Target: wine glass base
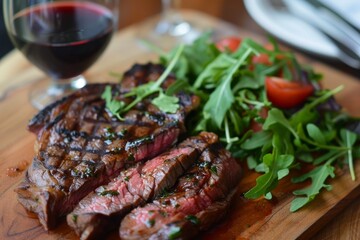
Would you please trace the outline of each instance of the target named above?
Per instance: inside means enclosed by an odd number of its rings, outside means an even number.
[[[206,32],[210,32],[212,40],[215,42],[225,37],[239,34],[237,29],[229,27],[224,29],[220,28],[214,28],[212,24],[208,24],[207,22],[199,21],[198,15],[203,13],[186,10],[179,11],[181,17],[176,21],[168,21],[162,14],[151,18],[143,22],[137,29],[136,37],[142,45],[151,50],[151,45],[161,49],[162,50],[167,51],[180,44],[181,43],[190,44],[200,36]]]
[[[86,79],[81,75],[74,78],[68,79],[57,80],[52,82],[53,83],[48,83],[48,81],[40,81],[34,85],[32,90],[30,93],[30,101],[32,105],[36,108],[40,110],[44,108],[50,104],[70,94],[79,89],[80,89],[86,85]]]
[[[181,43],[190,44],[204,32],[211,29],[205,29],[202,27],[198,26],[193,23],[189,21],[169,22],[168,21],[156,18],[147,21],[140,27],[138,29],[136,36],[138,40],[147,42],[152,45],[159,47],[164,50],[169,50],[177,45]]]

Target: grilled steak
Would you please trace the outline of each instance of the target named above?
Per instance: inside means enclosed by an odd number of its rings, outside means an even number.
[[[67,219],[68,223],[81,237],[81,239],[88,239],[97,237],[101,233],[105,233],[112,229],[119,227],[121,218],[135,207],[144,204],[155,196],[159,195],[163,189],[167,189],[173,186],[178,178],[194,163],[204,149],[218,140],[215,134],[203,132],[198,136],[189,138],[167,152],[145,163],[121,172],[120,176],[105,186],[101,186],[82,200],[72,213],[68,215]]]
[[[184,118],[187,113],[197,106],[198,98],[182,93],[178,94],[180,109],[174,114],[166,114],[160,111],[151,103],[151,99],[146,99],[137,105],[124,116],[125,120],[121,122],[105,109],[105,101],[100,97],[106,85],[102,84],[89,85],[83,89],[49,106],[37,114],[29,123],[29,130],[37,134],[37,140],[35,144],[35,155],[32,163],[27,172],[24,180],[17,189],[18,199],[26,209],[36,213],[45,229],[50,229],[55,226],[58,218],[71,212],[78,202],[96,188],[107,183],[119,174],[121,170],[137,162],[151,158],[163,152],[173,145],[184,130]],[[138,84],[142,84],[152,80],[156,80],[164,69],[158,65],[146,64],[148,65],[136,65],[125,74],[121,85],[112,85],[113,94],[119,94],[118,98],[126,100],[122,94]],[[170,77],[163,86],[174,80]]]
[[[229,152],[219,146],[212,145],[204,151],[196,164],[179,179],[176,185],[161,197],[146,205],[135,209],[124,218],[121,224],[120,231],[120,239],[191,239],[201,231],[206,230],[223,216],[224,216],[229,205],[231,197],[238,182],[240,177],[240,167],[236,161],[231,157]]]

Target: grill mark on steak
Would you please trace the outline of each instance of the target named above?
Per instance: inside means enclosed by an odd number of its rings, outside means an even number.
[[[172,149],[153,159],[148,161],[144,164],[131,168],[120,173],[120,176],[115,179],[107,185],[98,188],[92,193],[85,197],[67,218],[68,224],[74,229],[81,239],[94,239],[102,233],[107,232],[118,227],[123,216],[135,207],[143,204],[154,197],[158,195],[165,189],[172,187],[175,183],[178,177],[182,175],[196,160],[205,148],[218,141],[216,134],[203,132],[198,136],[187,139]]]
[[[201,211],[194,215],[190,215],[178,214],[174,215],[168,223],[160,228],[159,231],[152,235],[148,238],[149,240],[164,239],[193,239],[202,231],[208,230],[212,226],[217,222],[224,218],[229,212],[231,203],[233,200],[237,190],[232,190],[225,199],[211,203],[207,208]],[[147,239],[145,238],[135,238],[138,239]]]
[[[190,239],[197,235],[199,232],[207,229],[221,218],[226,212],[233,194],[240,177],[240,167],[236,161],[230,155],[228,151],[218,146],[212,145],[204,151],[196,164],[180,178],[175,186],[160,197],[142,207],[139,207],[133,210],[123,219],[119,232],[121,239]]]
[[[37,214],[41,223],[46,230],[55,227],[58,218],[70,212],[82,198],[97,187],[107,183],[123,169],[133,165],[137,162],[151,158],[166,150],[176,142],[180,134],[184,132],[184,119],[186,114],[198,105],[198,98],[181,93],[179,95],[182,107],[174,114],[168,114],[162,113],[151,104],[151,99],[146,99],[139,105],[124,115],[125,121],[121,122],[106,111],[104,100],[100,97],[107,84],[91,84],[69,96],[52,104],[41,111],[29,122],[28,129],[37,135],[37,139],[35,143],[35,155],[23,181],[16,190],[18,194],[18,199],[25,208]],[[122,85],[111,85],[114,92],[123,93],[134,74],[137,82],[142,83],[157,79],[163,69],[158,65],[148,64],[146,65],[137,65],[126,73]],[[164,120],[160,123],[151,119],[150,115],[162,115]],[[166,82],[174,80],[170,77]],[[120,93],[119,99],[123,98]],[[145,141],[146,137],[150,141]]]

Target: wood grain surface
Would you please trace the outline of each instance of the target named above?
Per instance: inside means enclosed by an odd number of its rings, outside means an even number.
[[[243,199],[240,194],[253,186],[256,174],[245,170],[244,177],[239,186],[239,193],[233,209],[225,221],[203,237],[207,239],[308,239],[313,236],[318,239],[359,239],[359,221],[360,165],[356,164],[357,181],[352,181],[346,169],[337,171],[337,178],[331,181],[334,189],[329,192],[325,191],[308,207],[296,213],[289,213],[289,205],[292,199],[291,191],[293,187],[289,183],[289,178],[283,180],[274,194],[274,201],[269,201],[262,199],[251,201]],[[65,223],[54,231],[48,233],[43,230],[35,217],[28,213],[24,209],[17,201],[13,190],[22,178],[26,167],[31,161],[33,154],[33,146],[35,137],[26,130],[27,122],[37,111],[29,104],[29,94],[34,87],[47,82],[46,77],[29,63],[24,58],[19,52],[13,52],[0,61],[0,209],[0,239],[78,239]],[[157,59],[156,55],[150,52],[135,39],[140,25],[134,25],[116,34],[108,48],[96,64],[84,74],[90,82],[113,82],[117,80],[109,75],[110,71],[121,73],[136,62],[143,63]],[[357,105],[360,101],[360,82],[355,78],[308,59],[303,59],[308,63],[314,66],[317,71],[324,74],[324,88],[333,88],[339,85],[344,85],[345,89],[337,96],[338,101],[343,105],[345,110],[360,117],[360,109]],[[227,33],[231,32],[245,36],[255,37],[250,33],[239,30],[230,25],[205,15],[190,11],[184,11],[185,15],[194,21],[206,24]],[[339,214],[346,209],[346,214]],[[352,202],[351,208],[346,207]],[[116,234],[109,237],[116,238]]]

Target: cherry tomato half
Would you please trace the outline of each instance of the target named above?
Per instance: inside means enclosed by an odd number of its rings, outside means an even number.
[[[262,53],[258,55],[254,55],[252,58],[252,63],[255,64],[263,64],[269,66],[273,63],[270,62],[269,56],[267,54],[263,53]]]
[[[241,43],[242,39],[238,37],[232,36],[231,37],[227,37],[220,40],[221,41],[216,42],[216,46],[219,50],[223,52],[227,50],[228,50],[231,52],[235,52],[238,48]]]
[[[266,91],[268,100],[272,102],[274,106],[285,109],[292,108],[304,102],[307,98],[313,94],[314,88],[312,85],[293,81],[288,81],[282,78],[276,77],[266,77],[265,82]]]

